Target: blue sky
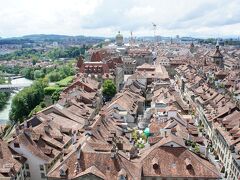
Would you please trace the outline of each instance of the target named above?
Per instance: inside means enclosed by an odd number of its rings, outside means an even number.
[[[184,36],[209,37],[236,36],[240,36],[240,0],[7,0],[0,0],[0,37],[6,37],[19,36],[29,34],[56,34],[77,35],[104,36],[108,37],[113,36],[120,30],[126,38],[130,35],[131,30],[134,36],[138,36],[153,35],[152,21],[157,25],[156,35],[173,36],[177,35]]]

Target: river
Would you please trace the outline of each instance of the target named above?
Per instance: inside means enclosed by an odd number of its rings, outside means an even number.
[[[6,105],[0,112],[0,124],[6,124],[9,119],[9,114],[11,107],[11,103],[14,96],[15,96],[17,92],[13,92],[15,93],[11,93],[10,99],[8,101]],[[20,78],[18,79],[14,79],[10,82],[13,84],[28,84],[29,86],[31,85],[33,81],[31,80],[29,80],[25,78]]]

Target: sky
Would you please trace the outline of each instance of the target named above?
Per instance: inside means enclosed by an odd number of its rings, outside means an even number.
[[[0,37],[9,37],[20,36],[30,34],[51,34],[76,35],[114,37],[119,30],[125,37],[129,37],[132,31],[133,36],[153,36],[154,32],[152,23],[156,24],[156,35],[167,36],[174,36],[178,35],[182,36],[205,37],[240,37],[240,0],[0,0]]]

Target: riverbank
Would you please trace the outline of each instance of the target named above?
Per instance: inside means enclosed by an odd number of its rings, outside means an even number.
[[[3,109],[0,112],[0,125],[6,125],[9,120],[9,113],[11,109],[11,105],[13,97],[19,92],[15,91],[14,93],[11,93],[10,97],[7,102]],[[20,78],[18,79],[14,79],[10,82],[13,84],[26,84],[30,86],[33,82],[34,81],[24,78]]]

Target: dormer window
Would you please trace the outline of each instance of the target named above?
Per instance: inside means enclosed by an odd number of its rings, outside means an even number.
[[[66,164],[63,164],[59,170],[60,176],[66,176],[67,175],[68,167],[67,168]]]
[[[190,169],[194,168],[193,167],[191,163],[191,160],[188,158],[186,158],[185,161],[186,169],[190,170]]]
[[[14,143],[14,147],[16,148],[20,148],[20,144],[18,143]]]
[[[160,169],[159,168],[159,163],[157,158],[155,156],[152,160],[152,166],[154,170]]]
[[[120,175],[119,178],[119,180],[126,180],[126,177],[124,175]]]
[[[118,180],[126,180],[127,179],[127,175],[125,169],[121,169],[118,174]]]

